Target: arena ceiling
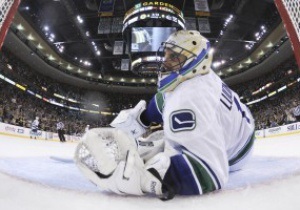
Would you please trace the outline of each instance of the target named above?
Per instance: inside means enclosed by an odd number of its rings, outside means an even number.
[[[22,0],[19,11],[22,16],[44,40],[48,42],[49,46],[67,61],[73,64],[84,68],[88,68],[90,71],[100,73],[105,76],[110,75],[125,76],[134,76],[131,72],[120,71],[121,58],[128,58],[127,54],[121,55],[113,55],[113,48],[115,40],[122,40],[122,33],[98,34],[98,27],[100,19],[98,12],[101,0]],[[239,61],[250,54],[263,40],[268,34],[276,28],[281,21],[276,8],[272,0],[209,0],[210,16],[208,17],[210,28],[210,32],[204,34],[211,42],[215,51],[214,58],[214,63],[219,63],[215,68],[221,68],[220,65],[230,65]],[[190,0],[179,0],[177,1],[165,0],[163,1],[172,4],[182,10],[185,18],[197,21],[195,13],[194,1]],[[123,18],[126,12],[136,4],[140,2],[150,2],[148,1],[136,1],[115,0],[113,16]],[[261,35],[258,40],[257,34]],[[77,18],[80,17],[81,21]]]

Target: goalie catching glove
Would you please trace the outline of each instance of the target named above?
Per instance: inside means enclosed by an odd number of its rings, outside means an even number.
[[[136,145],[131,136],[128,136],[123,130],[112,128],[96,128],[88,131],[84,136],[82,140],[77,146],[74,159],[78,167],[87,178],[101,189],[123,195],[129,194],[134,195],[154,194],[163,199],[169,199],[175,197],[172,189],[164,185],[161,177],[163,177],[170,164],[170,160],[168,157],[156,167],[157,161],[157,157],[145,165],[143,161],[138,154]]]

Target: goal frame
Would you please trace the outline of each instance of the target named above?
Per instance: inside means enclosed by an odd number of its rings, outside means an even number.
[[[0,49],[1,49],[4,42],[5,38],[15,14],[17,12],[19,5],[21,1],[22,0],[13,0],[13,2],[8,12],[3,21],[2,27],[0,29]]]
[[[299,69],[300,71],[300,33],[298,38],[297,32],[294,25],[293,26],[292,20],[283,2],[283,0],[275,0],[275,3],[276,5],[285,27],[287,32],[287,34],[291,42],[291,43],[294,53]]]

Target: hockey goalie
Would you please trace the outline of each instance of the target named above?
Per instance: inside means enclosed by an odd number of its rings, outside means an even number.
[[[148,104],[144,101],[140,101],[134,108],[121,111],[111,124],[111,128],[95,128],[88,131],[77,147],[75,154],[75,162],[84,175],[101,189],[122,195],[154,195],[164,200],[170,199],[177,195],[199,195],[222,189],[227,181],[231,171],[240,170],[251,156],[254,140],[254,120],[249,110],[239,99],[238,95],[229,88],[211,69],[212,56],[209,52],[210,44],[198,31],[190,31],[182,30],[174,33],[164,42],[157,54],[163,54],[163,59],[158,62],[160,71],[158,92]],[[163,124],[163,129],[152,133],[149,127],[154,122]]]

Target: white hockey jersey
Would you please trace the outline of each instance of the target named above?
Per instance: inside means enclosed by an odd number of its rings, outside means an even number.
[[[36,119],[32,122],[31,127],[32,130],[37,130],[39,125],[39,121]]]
[[[228,179],[229,171],[229,167],[236,164],[246,156],[252,147],[254,139],[254,120],[248,108],[240,102],[238,95],[234,92],[212,71],[204,76],[198,76],[182,83],[173,91],[162,94],[158,93],[155,98],[156,107],[161,111],[164,127],[164,134],[167,142],[178,151],[179,154],[171,157],[171,165],[164,178],[164,182],[175,187],[178,194],[186,195],[197,194],[202,194],[223,188]]]

